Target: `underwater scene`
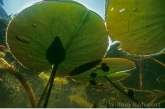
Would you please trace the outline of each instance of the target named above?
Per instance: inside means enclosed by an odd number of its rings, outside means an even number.
[[[75,108],[165,108],[165,20],[165,0],[30,0],[26,4],[26,0],[16,0],[11,2],[11,0],[0,0],[0,108]],[[22,10],[17,10],[19,6]],[[24,6],[20,4],[24,2]]]

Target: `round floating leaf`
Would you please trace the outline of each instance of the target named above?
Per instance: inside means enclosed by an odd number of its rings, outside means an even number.
[[[10,49],[12,53],[16,58],[19,61],[25,66],[30,69],[36,71],[41,71],[48,70],[57,61],[61,62],[60,63],[57,70],[58,75],[68,75],[69,72],[78,66],[88,62],[102,59],[108,45],[108,34],[105,27],[104,22],[97,14],[89,10],[80,4],[75,2],[66,2],[41,2],[33,5],[25,9],[12,19],[8,27],[7,32],[7,42]]]
[[[129,69],[131,69],[135,68],[135,66],[134,62],[127,59],[121,58],[104,58],[97,66],[89,70],[84,73],[79,73],[78,70],[78,69],[72,71],[70,74],[74,74],[76,75],[70,75],[71,78],[76,81],[81,82],[89,83],[91,79],[92,80],[93,80],[97,82],[99,82],[103,83],[108,81],[103,77],[106,76],[113,81],[115,81],[120,80],[130,75],[128,72]],[[106,65],[109,69],[109,71],[104,71],[101,67],[103,66],[101,65]],[[77,75],[75,73],[73,72],[77,72]],[[126,70],[128,71],[123,71]],[[81,72],[81,70],[79,71]]]
[[[165,48],[165,42],[164,44],[165,38],[165,8],[164,3],[165,5],[165,0],[107,0],[106,5],[106,24],[110,35],[113,41],[118,40],[122,42],[122,46],[121,47],[125,49],[128,52],[132,54],[151,54],[156,53]]]

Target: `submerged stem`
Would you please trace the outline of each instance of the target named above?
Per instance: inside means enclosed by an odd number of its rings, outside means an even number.
[[[118,87],[106,76],[104,77],[106,78],[109,83],[110,81],[110,85],[111,84],[117,89],[121,92],[132,100],[137,103],[140,103],[141,104],[141,103],[132,97],[129,97],[129,95]],[[143,108],[146,108],[142,105],[140,106],[143,106]]]
[[[31,102],[32,107],[35,108],[37,107],[37,104],[35,96],[32,89],[28,83],[21,74],[12,68],[8,69],[8,72],[12,72],[12,73],[21,83],[25,89],[28,95]]]
[[[53,68],[50,78],[50,83],[49,81],[50,85],[49,86],[47,95],[45,101],[43,108],[46,108],[48,103],[51,91],[53,86],[54,80],[56,74],[57,66],[58,68],[58,63],[54,65]]]
[[[35,108],[37,107],[36,99],[32,89],[28,83],[20,73],[14,69],[2,58],[0,58],[0,64],[1,64],[0,68],[8,72],[16,77],[21,83],[25,89],[28,95],[31,102],[32,107]]]
[[[37,106],[40,107],[42,106],[40,106],[41,104],[41,103],[46,95],[48,91],[48,89],[50,85],[50,77],[49,80],[46,85],[44,90],[38,102]]]
[[[48,103],[52,88],[54,81],[54,77],[55,79],[56,72],[58,65],[59,64],[55,64],[53,67],[50,78],[49,79],[42,94],[38,103],[38,107],[42,107],[41,105],[43,101],[45,101],[43,107],[45,108],[46,108]]]

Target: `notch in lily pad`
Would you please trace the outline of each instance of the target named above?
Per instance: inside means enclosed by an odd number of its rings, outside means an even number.
[[[127,59],[121,58],[103,58],[101,62],[96,66],[87,70],[83,73],[82,72],[81,67],[83,70],[83,67],[81,66],[78,67],[72,71],[73,72],[71,73],[76,75],[70,75],[70,76],[73,80],[78,82],[89,83],[89,81],[93,79],[93,77],[95,81],[99,83],[105,83],[108,81],[103,77],[106,76],[113,81],[116,81],[121,80],[129,76],[130,74],[129,70],[135,68],[135,64],[134,62]],[[108,71],[107,72],[103,71],[101,67],[103,66],[106,66],[112,69]],[[87,65],[91,63],[89,63],[85,63],[87,64],[82,66],[89,66]],[[94,74],[95,72],[97,75],[97,76]],[[105,63],[107,64],[102,64]],[[124,63],[126,64],[123,64]]]
[[[99,60],[95,61],[89,62],[77,67],[73,70],[70,72],[69,76],[73,76],[81,74],[91,69],[95,66],[99,64],[101,61],[102,60]],[[91,77],[94,76],[98,75],[96,74],[91,74]]]
[[[52,64],[58,63],[58,64],[62,62],[65,58],[66,57],[64,48],[60,39],[57,35],[54,40],[49,47],[46,53],[46,56],[49,62]]]

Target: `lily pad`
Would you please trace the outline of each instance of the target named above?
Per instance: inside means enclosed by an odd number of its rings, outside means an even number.
[[[142,54],[140,55],[147,54],[151,54],[156,53],[160,51],[164,48],[165,48],[165,42],[164,44],[165,38],[165,8],[164,3],[165,5],[165,0],[107,0],[106,5],[106,23],[108,30],[109,34],[113,41],[118,40],[122,42],[121,48],[122,48],[126,51],[132,54]]]
[[[103,77],[107,76],[110,80],[115,81],[123,79],[130,75],[128,70],[130,70],[136,67],[135,66],[135,65],[133,61],[127,59],[121,58],[104,58],[97,66],[89,70],[84,73],[79,74],[78,69],[73,70],[70,74],[74,74],[74,72],[77,72],[77,75],[70,75],[70,77],[74,80],[78,82],[88,83],[91,81],[89,80],[94,80],[95,82],[102,83],[109,82]]]
[[[25,66],[30,69],[39,72],[47,70],[51,68],[54,63],[50,60],[57,60],[52,58],[54,55],[57,59],[56,55],[56,51],[58,51],[58,45],[55,40],[58,39],[57,43],[59,43],[61,48],[65,50],[59,53],[65,52],[65,58],[62,63],[59,64],[57,71],[57,75],[68,75],[69,72],[78,66],[93,61],[102,59],[105,53],[106,49],[108,45],[108,34],[105,27],[104,22],[99,15],[89,10],[82,5],[76,2],[56,1],[57,2],[50,1],[48,2],[41,2],[33,5],[27,8],[22,11],[12,19],[7,29],[7,42],[10,49],[15,58]],[[48,52],[52,57],[46,56]],[[57,53],[58,57],[60,55]]]

